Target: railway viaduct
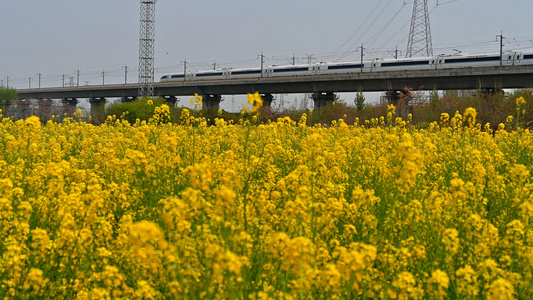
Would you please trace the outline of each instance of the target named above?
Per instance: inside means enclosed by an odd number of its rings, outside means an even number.
[[[505,88],[522,88],[533,87],[533,66],[504,66],[502,67],[485,67],[431,70],[409,71],[399,71],[351,73],[347,74],[310,75],[283,77],[272,77],[218,80],[217,81],[199,80],[168,82],[159,82],[154,85],[155,94],[165,98],[171,103],[175,103],[177,96],[190,96],[196,94],[203,95],[204,101],[204,108],[218,108],[221,100],[221,95],[234,95],[260,92],[263,96],[265,106],[270,106],[273,98],[271,94],[288,93],[308,93],[312,94],[316,110],[333,101],[334,93],[341,92],[356,92],[361,88],[364,92],[380,91],[387,92],[389,102],[394,104],[398,99],[398,92],[407,87],[416,90],[469,90],[496,91]],[[88,98],[91,104],[91,110],[96,109],[105,103],[106,99],[111,97],[120,98],[124,101],[133,101],[138,95],[138,84],[124,84],[120,85],[109,85],[30,89],[19,89],[18,94],[20,99],[36,99],[40,100],[61,99],[66,103],[75,106],[80,98]]]

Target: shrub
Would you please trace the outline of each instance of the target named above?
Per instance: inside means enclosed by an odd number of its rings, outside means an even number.
[[[135,123],[138,118],[141,121],[150,121],[148,120],[154,116],[155,108],[167,103],[166,102],[165,99],[158,97],[153,98],[146,97],[139,99],[139,98],[132,102],[128,102],[117,104],[112,105],[106,109],[107,116],[115,116],[126,120],[131,123]],[[172,121],[177,120],[176,116],[179,113],[175,109],[171,109],[170,118],[171,123]]]

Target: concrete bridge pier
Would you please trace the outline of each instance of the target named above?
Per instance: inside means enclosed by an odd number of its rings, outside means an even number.
[[[125,96],[121,98],[121,102],[123,103],[132,102],[137,98],[133,96]]]
[[[38,108],[38,116],[42,122],[43,121],[50,120],[52,115],[52,110],[53,100],[48,98],[42,98],[37,100]]]
[[[335,94],[332,92],[315,92],[311,96],[314,102],[314,110],[318,110],[328,105],[330,105],[334,102],[335,98]]]
[[[394,105],[396,108],[396,115],[400,117],[405,120],[407,119],[409,112],[409,100],[410,100],[412,96],[410,92],[410,90],[406,90],[402,91],[387,91],[386,93],[386,97],[388,101],[388,103]]]
[[[94,97],[89,99],[90,105],[90,114],[92,119],[95,124],[99,124],[105,121],[105,105],[107,101],[106,98],[102,97]]]
[[[263,99],[263,108],[270,108],[272,107],[272,103],[274,99],[274,96],[271,94],[261,94],[261,98]]]
[[[20,115],[19,116],[15,115],[16,118],[20,118],[24,119],[32,115],[33,115],[33,111],[31,104],[31,100],[27,99],[19,99],[21,100],[17,101],[17,110],[20,111]]]
[[[79,102],[77,98],[64,98],[62,99],[63,107],[63,111],[68,117],[72,117],[73,113],[76,111],[76,107]]]
[[[175,107],[177,102],[179,102],[176,96],[164,96],[162,98],[166,100],[164,101],[172,107]]]
[[[211,109],[213,109],[218,110],[220,107],[220,103],[222,100],[222,99],[221,95],[203,95],[202,104],[202,109],[206,110]]]
[[[497,94],[503,93],[503,90],[500,88],[485,88],[481,90],[481,94],[485,97],[489,96],[493,96]]]
[[[94,97],[89,99],[91,112],[95,111],[100,110],[103,108],[105,108],[105,103],[107,102],[106,98],[102,97]]]
[[[388,91],[384,94],[386,95],[387,103],[390,104],[397,106],[397,104],[400,98],[398,92],[396,91]]]

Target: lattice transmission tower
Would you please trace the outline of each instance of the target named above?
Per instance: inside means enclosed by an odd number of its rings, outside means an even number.
[[[408,58],[418,55],[427,56],[432,56],[433,54],[431,34],[429,18],[428,4],[428,0],[414,0],[413,12],[412,17],[410,30],[407,49],[406,56]]]
[[[154,96],[154,53],[155,31],[155,12],[156,0],[141,0],[140,21],[139,53],[139,73],[138,77],[139,85],[139,97],[150,96]]]

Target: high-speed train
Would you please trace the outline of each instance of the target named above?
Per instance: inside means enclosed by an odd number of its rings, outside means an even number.
[[[501,58],[499,53],[469,54],[440,55],[432,57],[425,57],[402,59],[377,59],[360,62],[354,61],[348,62],[320,63],[278,66],[274,65],[262,68],[231,68],[184,73],[172,73],[166,74],[161,78],[161,82],[172,81],[197,80],[210,80],[270,77],[297,76],[304,75],[335,74],[341,74],[369,72],[442,69],[457,68],[480,67],[504,66],[527,65],[533,65],[533,51],[508,51],[502,53]]]

